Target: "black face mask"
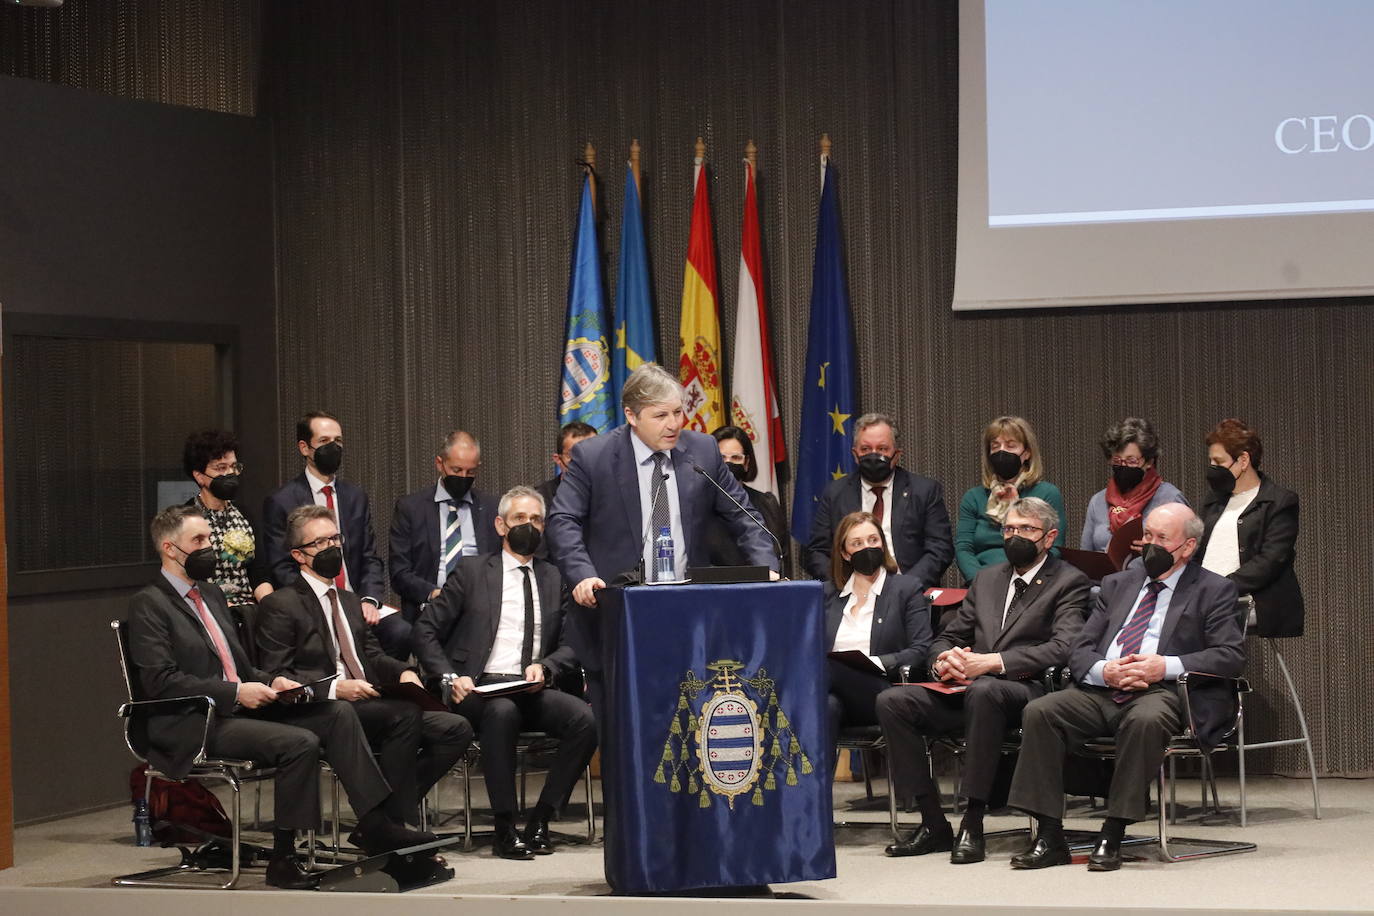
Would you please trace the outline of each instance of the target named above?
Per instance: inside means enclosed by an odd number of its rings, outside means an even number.
[[[1164,574],[1174,565],[1175,559],[1170,551],[1155,542],[1144,546],[1141,556],[1143,565],[1150,578],[1157,579]]]
[[[454,502],[461,502],[471,489],[475,478],[456,475],[445,475],[442,480],[442,485]]]
[[[332,475],[336,473],[341,465],[343,456],[343,446],[336,442],[328,442],[316,448],[314,454],[314,463],[317,470],[323,475]]]
[[[197,581],[210,579],[215,574],[217,563],[217,556],[212,547],[206,547],[187,553],[178,546],[174,544],[177,550],[183,553],[184,557],[182,564],[188,578]]]
[[[891,464],[891,458],[877,453],[868,453],[859,458],[857,463],[859,472],[862,478],[871,484],[880,483],[890,477],[892,473]]]
[[[232,473],[211,478],[208,488],[211,495],[220,500],[232,500],[238,491],[240,483],[240,474]]]
[[[1134,467],[1118,465],[1112,465],[1111,472],[1113,479],[1119,491],[1123,493],[1128,492],[1140,484],[1145,474],[1145,469],[1141,467]]]
[[[1034,563],[1038,556],[1038,546],[1037,542],[1017,535],[1004,540],[1004,549],[1009,562],[1018,569],[1025,569]]]
[[[886,556],[882,547],[869,547],[854,552],[850,558],[850,563],[855,571],[864,575],[874,575],[883,565]]]
[[[509,527],[506,537],[507,543],[511,551],[520,556],[531,556],[537,551],[542,541],[542,531],[530,522]]]
[[[343,555],[340,546],[331,546],[317,553],[311,561],[311,567],[316,574],[328,580],[333,580],[338,576],[343,567]]]
[[[1022,456],[1002,450],[989,454],[989,462],[995,474],[1000,480],[1007,481],[1015,479],[1021,472],[1023,465]]]
[[[1207,485],[1219,496],[1228,496],[1234,491],[1236,484],[1236,478],[1227,466],[1209,465],[1206,469],[1205,474]]]
[[[747,466],[742,463],[737,463],[725,462],[726,466],[734,478],[742,483],[746,480],[747,474]]]

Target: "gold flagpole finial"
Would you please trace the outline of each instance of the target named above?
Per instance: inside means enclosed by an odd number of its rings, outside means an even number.
[[[641,145],[637,139],[633,139],[630,148],[630,165],[634,178],[637,189],[640,189],[641,183],[640,161],[641,149]]]
[[[757,147],[752,139],[747,141],[745,149],[745,160],[752,166],[756,166],[757,156]]]

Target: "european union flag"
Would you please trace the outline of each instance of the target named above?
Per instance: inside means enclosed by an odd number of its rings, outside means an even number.
[[[844,265],[837,197],[837,173],[827,158],[825,162],[814,259],[807,358],[793,507],[792,533],[803,544],[809,537],[815,505],[827,483],[852,471],[852,421],[855,410],[854,352],[847,281]]]
[[[604,328],[605,295],[600,269],[600,259],[595,227],[592,193],[592,174],[589,167],[584,182],[573,252],[561,384],[559,424],[582,420],[604,433],[612,429],[616,400],[610,389],[610,360]]]
[[[612,352],[611,390],[613,397],[621,391],[630,372],[645,362],[656,362],[655,334],[647,255],[638,184],[633,167],[627,169],[616,300],[613,323],[614,341]],[[618,425],[623,415],[617,411],[612,425]]]

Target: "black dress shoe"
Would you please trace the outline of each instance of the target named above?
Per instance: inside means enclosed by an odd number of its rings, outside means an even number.
[[[285,889],[312,889],[317,885],[318,878],[307,870],[299,858],[294,853],[274,857],[269,860],[266,870],[266,883],[273,887]]]
[[[1119,870],[1122,864],[1121,849],[1121,840],[1099,835],[1097,842],[1088,859],[1088,871],[1112,871]]]
[[[1069,847],[1062,839],[1052,844],[1042,837],[1038,837],[1030,848],[1024,852],[1012,857],[1010,864],[1015,869],[1037,869],[1054,866],[1070,864],[1072,859]]]
[[[550,839],[547,819],[533,819],[526,825],[522,838],[525,845],[532,853],[539,855],[551,855],[554,851],[554,847]]]
[[[436,836],[432,832],[412,830],[397,822],[389,822],[370,830],[364,835],[355,830],[349,837],[350,841],[361,847],[369,856],[373,856],[399,849],[435,842]]]
[[[969,864],[985,861],[985,844],[984,835],[981,830],[972,830],[962,826],[952,847],[950,861],[954,864]]]
[[[512,860],[529,860],[534,858],[534,853],[525,843],[513,827],[497,827],[492,849],[493,855],[502,858]]]
[[[887,846],[884,851],[888,857],[920,856],[934,852],[949,852],[953,846],[953,830],[947,822],[933,830],[923,823],[908,839]]]

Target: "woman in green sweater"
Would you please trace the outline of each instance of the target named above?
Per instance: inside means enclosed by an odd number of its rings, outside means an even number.
[[[983,431],[981,463],[982,485],[969,489],[960,501],[955,542],[955,559],[966,581],[970,581],[984,567],[1006,561],[1001,528],[1008,509],[1017,498],[1038,497],[1053,506],[1060,518],[1059,533],[1054,543],[1056,547],[1063,545],[1067,526],[1062,494],[1057,487],[1043,479],[1044,466],[1037,440],[1030,424],[1022,417],[1002,416],[991,421]]]

